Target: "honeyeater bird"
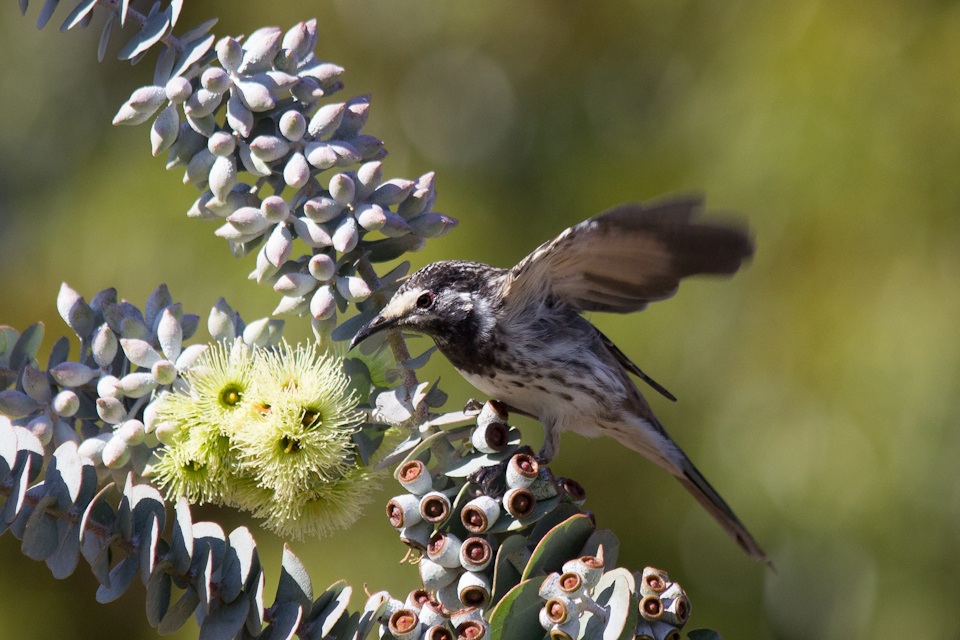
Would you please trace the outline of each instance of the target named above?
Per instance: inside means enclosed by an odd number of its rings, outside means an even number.
[[[563,231],[508,270],[469,261],[440,261],[420,269],[401,285],[379,314],[357,332],[350,347],[381,330],[402,329],[427,335],[471,385],[512,410],[538,419],[546,432],[540,458],[549,462],[558,454],[560,431],[569,429],[585,436],[607,435],[670,472],[753,558],[769,563],[768,557],[738,518],[661,425],[629,374],[636,376],[673,401],[674,397],[640,370],[619,348],[580,314],[595,311],[624,313],[642,310],[648,303],[673,296],[682,278],[698,274],[732,275],[754,252],[750,234],[742,225],[701,219],[702,197],[677,196],[653,202],[621,205]]]

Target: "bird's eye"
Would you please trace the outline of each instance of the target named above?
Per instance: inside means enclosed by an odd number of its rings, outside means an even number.
[[[431,292],[427,291],[420,295],[417,299],[415,303],[417,308],[425,310],[430,308],[433,304],[435,295]]]

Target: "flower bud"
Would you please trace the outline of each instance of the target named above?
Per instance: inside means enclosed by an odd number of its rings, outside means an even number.
[[[97,374],[96,370],[76,362],[64,362],[55,366],[50,372],[57,384],[63,387],[78,387],[86,384],[92,380]]]
[[[150,374],[158,385],[170,385],[176,380],[177,374],[177,368],[174,363],[164,359],[156,362],[151,368]]]
[[[122,422],[126,419],[127,413],[121,401],[112,397],[100,397],[96,402],[98,415],[105,423],[112,424],[118,424]]]
[[[215,94],[224,94],[229,87],[231,82],[228,74],[223,69],[216,67],[210,67],[205,70],[201,76],[201,86],[208,91]]]
[[[357,245],[359,241],[358,225],[353,217],[347,217],[339,224],[332,237],[333,246],[338,251],[342,253],[347,253],[353,250]]]
[[[346,174],[340,173],[333,176],[329,183],[328,189],[334,200],[341,204],[346,205],[353,203],[356,193],[356,187],[352,178]]]
[[[91,350],[97,365],[101,367],[108,367],[113,361],[117,353],[119,345],[116,336],[107,324],[102,324],[95,332],[92,339]]]
[[[44,413],[31,420],[26,427],[45,447],[52,439],[54,431],[54,424],[50,417]]]
[[[106,444],[101,452],[101,457],[104,465],[109,468],[113,469],[117,469],[126,465],[130,457],[130,450],[129,443],[121,437],[113,436]]]
[[[310,311],[312,316],[317,319],[323,319],[331,316],[336,310],[336,300],[329,285],[323,285],[317,288],[311,299],[310,306]]]
[[[279,122],[279,127],[282,134],[286,139],[292,142],[297,142],[304,136],[307,124],[305,118],[299,111],[293,110],[289,110],[282,115]]]
[[[140,420],[133,419],[123,422],[115,431],[116,436],[121,438],[131,445],[137,445],[143,442],[145,434],[144,424]]]
[[[121,399],[124,397],[122,389],[120,387],[120,380],[114,376],[109,375],[100,377],[97,383],[97,392],[99,397],[104,398],[110,398]]]
[[[112,434],[107,433],[84,439],[78,446],[78,455],[83,459],[87,459],[97,465],[102,464],[102,452],[106,445],[112,438]]]
[[[52,403],[52,407],[56,414],[63,417],[72,417],[78,411],[80,404],[79,398],[75,392],[71,390],[63,390],[54,397]]]
[[[327,282],[334,276],[336,268],[336,262],[332,257],[324,253],[319,253],[312,256],[308,264],[308,270],[311,276],[320,282]]]

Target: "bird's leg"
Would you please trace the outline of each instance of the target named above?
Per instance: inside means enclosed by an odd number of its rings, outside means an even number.
[[[560,440],[560,431],[553,420],[544,420],[542,423],[544,430],[544,439],[543,444],[537,456],[538,462],[542,464],[547,464],[553,460],[559,452]]]

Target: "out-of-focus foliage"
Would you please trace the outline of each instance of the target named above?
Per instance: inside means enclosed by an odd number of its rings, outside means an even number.
[[[960,342],[954,338],[960,311],[960,39],[960,10],[949,4],[662,2],[637,4],[465,3],[338,0],[334,2],[229,3],[216,30],[224,35],[319,16],[320,51],[346,68],[350,91],[374,96],[370,128],[391,144],[385,167],[393,175],[438,174],[438,207],[462,220],[458,230],[419,253],[416,267],[438,258],[468,258],[508,266],[560,229],[616,203],[683,189],[704,190],[712,208],[738,210],[757,234],[755,263],[731,281],[685,284],[678,297],[636,316],[592,318],[642,367],[681,398],[675,406],[653,399],[662,421],[765,545],[779,569],[775,575],[748,561],[667,475],[611,442],[566,436],[555,470],[583,481],[601,525],[618,532],[622,566],[665,565],[696,602],[696,622],[735,638],[862,638],[951,637],[960,631],[954,611],[960,592],[960,486],[954,466],[960,446]],[[0,125],[0,309],[4,321],[22,329],[38,318],[56,322],[55,293],[64,278],[80,291],[115,285],[134,299],[145,299],[161,271],[189,308],[207,308],[220,296],[245,301],[245,316],[270,313],[276,296],[244,279],[253,264],[236,265],[218,239],[183,214],[195,195],[150,157],[142,129],[109,127],[116,109],[143,80],[138,68],[96,63],[94,34],[35,33],[10,2],[0,10],[0,97],[5,117]],[[101,637],[105,627],[118,637],[151,638],[137,590],[109,606],[94,604],[95,580],[81,571],[67,581],[53,581],[7,536],[0,538],[0,624],[14,638]],[[356,545],[377,545],[400,558],[404,550],[374,509],[348,533],[294,547],[321,586],[339,579],[405,594],[415,580],[408,568],[347,554]],[[441,375],[453,403],[475,394],[440,357],[432,359],[424,379]],[[24,606],[45,611],[25,631],[16,615]],[[196,3],[182,20],[198,23],[210,15]],[[227,513],[225,529],[251,523]],[[270,535],[255,531],[267,558]],[[535,443],[538,427],[528,422],[524,434]],[[216,290],[194,286],[199,279],[217,283]]]

